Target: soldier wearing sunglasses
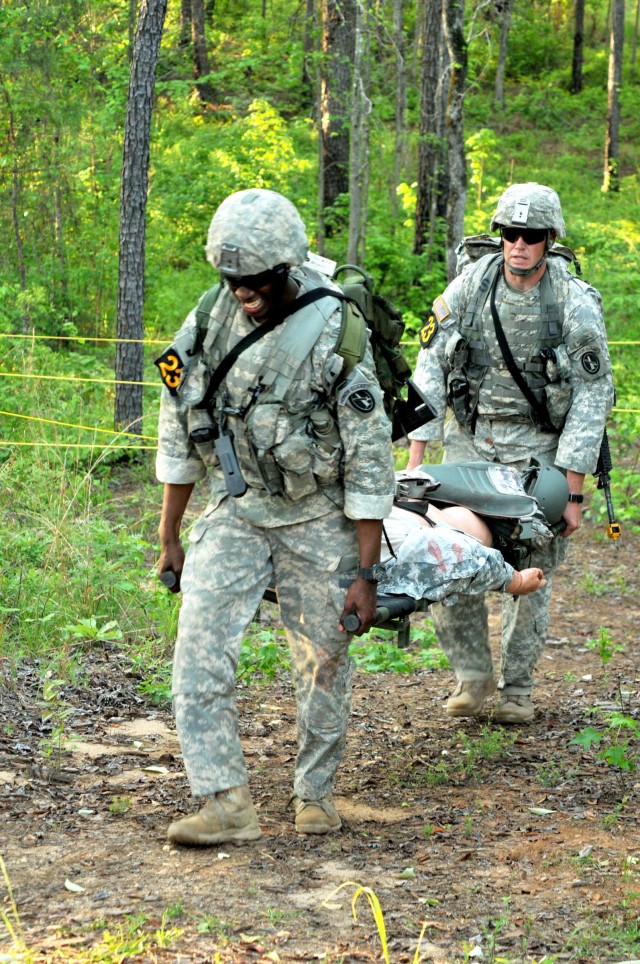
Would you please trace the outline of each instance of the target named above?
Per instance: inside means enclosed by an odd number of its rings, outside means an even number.
[[[532,696],[534,668],[546,642],[553,573],[564,557],[568,538],[581,524],[583,477],[595,470],[606,421],[615,399],[600,294],[568,270],[572,252],[555,243],[567,233],[557,192],[538,183],[512,184],[499,199],[490,227],[501,235],[493,251],[468,264],[436,300],[423,328],[415,379],[440,417],[412,434],[409,468],[422,464],[427,440],[445,439],[444,461],[487,460],[523,469],[532,457],[554,464],[566,474],[570,495],[563,517],[564,529],[546,550],[533,553],[526,565],[544,569],[547,587],[520,599],[504,596],[499,698],[492,717],[500,723],[526,723],[535,717]],[[456,673],[457,685],[446,706],[449,716],[474,716],[482,712],[486,698],[496,690],[489,638],[487,609],[482,596],[467,597],[451,607],[433,606],[432,611],[439,639]],[[447,408],[454,416],[444,425]]]

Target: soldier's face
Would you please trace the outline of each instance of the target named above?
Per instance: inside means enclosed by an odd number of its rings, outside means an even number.
[[[244,285],[232,288],[233,293],[247,315],[258,321],[265,321],[271,308],[276,306],[280,299],[280,294],[274,291],[274,284],[270,283],[255,289]]]
[[[546,242],[546,231],[541,241],[533,243],[527,243],[520,233],[514,241],[508,241],[503,232],[504,257],[507,267],[512,266],[516,268],[527,270],[534,267],[540,261],[544,254]]]

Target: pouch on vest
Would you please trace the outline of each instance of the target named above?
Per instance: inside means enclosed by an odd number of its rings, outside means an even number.
[[[313,474],[322,482],[329,482],[338,480],[343,453],[341,437],[337,425],[330,412],[325,408],[310,412],[312,444],[311,452]]]
[[[317,483],[312,471],[311,440],[302,426],[298,426],[279,403],[257,405],[246,420],[247,437],[267,489],[272,494],[284,494],[294,502],[316,491]]]

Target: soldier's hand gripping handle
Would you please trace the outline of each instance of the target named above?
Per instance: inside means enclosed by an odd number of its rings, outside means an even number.
[[[163,585],[170,591],[177,594],[180,590],[180,577],[171,569],[167,569],[160,573],[158,578]]]

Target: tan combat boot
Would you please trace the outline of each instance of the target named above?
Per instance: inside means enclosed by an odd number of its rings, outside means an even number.
[[[205,846],[230,841],[246,841],[255,840],[261,837],[261,832],[248,787],[244,785],[219,792],[209,799],[196,814],[173,822],[168,829],[168,839],[174,843],[196,846]]]
[[[526,723],[531,721],[534,716],[534,709],[531,697],[530,695],[520,695],[503,693],[499,703],[493,713],[493,719],[500,723]]]
[[[295,812],[295,828],[298,833],[305,834],[324,834],[340,829],[342,824],[330,794],[317,801],[306,801],[294,796],[292,800]]]
[[[446,710],[447,715],[455,717],[467,717],[477,715],[483,706],[484,700],[494,692],[496,688],[494,677],[492,675],[481,679],[459,682],[447,703]]]

